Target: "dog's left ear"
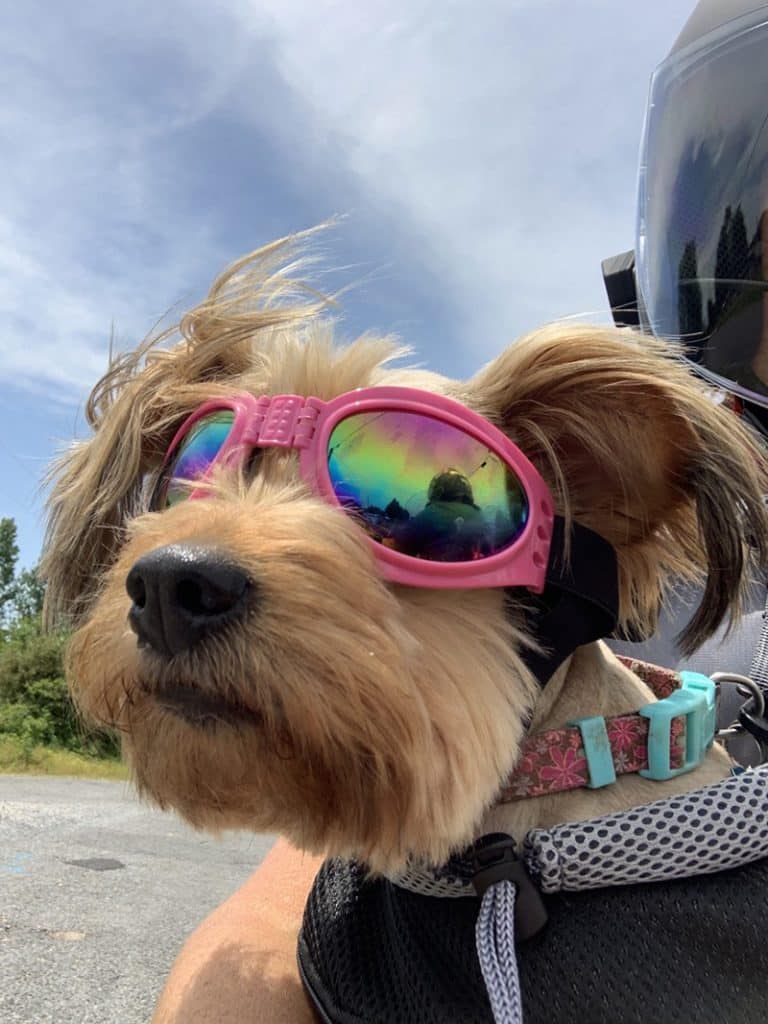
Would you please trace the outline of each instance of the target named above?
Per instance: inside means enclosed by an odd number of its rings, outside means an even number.
[[[613,545],[619,558],[620,626],[646,635],[653,631],[666,590],[676,580],[706,579],[702,602],[679,639],[683,651],[691,652],[725,620],[734,621],[750,581],[750,565],[768,563],[768,518],[763,498],[768,486],[766,463],[756,440],[729,409],[715,403],[671,346],[635,333],[610,329],[552,325],[517,342],[468,382],[465,401],[499,425],[537,467],[551,487],[559,512],[595,530]]]
[[[283,330],[294,330],[319,315],[329,302],[294,276],[302,266],[301,253],[313,230],[276,241],[232,264],[215,280],[206,298],[172,327],[148,339],[134,351],[117,357],[91,394],[84,412],[93,432],[90,438],[74,446],[55,464],[49,475],[48,525],[40,568],[46,583],[45,619],[49,625],[61,618],[77,621],[88,609],[124,539],[124,526],[143,509],[143,476],[159,464],[176,428],[193,409],[208,399],[229,394],[240,387],[243,374],[253,372]],[[171,349],[157,349],[160,344],[178,336],[182,339]]]
[[[180,421],[208,392],[187,372],[192,352],[183,344],[168,352],[152,353],[148,344],[114,362],[90,395],[85,412],[93,436],[70,447],[49,472],[48,523],[40,569],[46,582],[44,617],[48,627],[63,619],[76,623],[92,602],[124,539],[124,528],[142,509],[145,474],[159,465],[166,447]],[[220,358],[201,371],[202,382],[207,368],[214,389],[217,374],[228,371]],[[234,357],[228,370],[234,378],[237,367]]]

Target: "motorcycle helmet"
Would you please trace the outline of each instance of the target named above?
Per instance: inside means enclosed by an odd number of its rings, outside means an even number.
[[[617,323],[634,325],[657,336],[679,341],[685,358],[711,383],[735,395],[746,416],[768,433],[768,4],[749,0],[700,0],[671,50],[652,77],[641,148],[635,250],[603,263],[606,286]]]

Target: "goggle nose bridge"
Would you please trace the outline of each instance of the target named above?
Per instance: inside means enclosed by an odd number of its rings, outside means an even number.
[[[320,404],[312,398],[307,399],[294,395],[279,395],[277,396],[263,396],[257,400],[257,413],[249,423],[242,439],[244,443],[260,447],[276,447],[296,449],[307,448],[312,440],[320,410]]]

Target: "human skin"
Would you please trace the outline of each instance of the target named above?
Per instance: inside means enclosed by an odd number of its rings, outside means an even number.
[[[300,981],[296,959],[296,948],[305,902],[322,859],[302,853],[283,840],[278,841],[253,876],[199,925],[185,944],[174,965],[158,1004],[151,1024],[246,1024],[268,1021],[272,1024],[316,1024],[317,1018]]]

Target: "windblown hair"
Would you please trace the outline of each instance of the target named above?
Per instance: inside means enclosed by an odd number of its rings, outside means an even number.
[[[92,394],[86,409],[93,433],[55,466],[44,560],[48,619],[66,612],[78,626],[68,650],[68,678],[77,703],[86,717],[121,730],[139,790],[204,828],[242,827],[282,832],[305,849],[366,858],[374,871],[400,867],[411,854],[437,864],[472,839],[517,757],[529,711],[540,717],[564,680],[551,681],[542,697],[526,661],[525,592],[433,590],[387,584],[360,524],[307,489],[292,452],[269,450],[241,473],[223,471],[213,479],[211,500],[180,502],[162,512],[148,512],[147,490],[181,421],[206,400],[235,393],[315,395],[323,400],[371,384],[411,386],[456,397],[497,423],[536,465],[552,490],[558,512],[593,529],[612,544],[618,555],[622,626],[636,633],[651,631],[670,580],[706,577],[703,601],[682,639],[689,650],[737,613],[753,556],[768,563],[764,462],[755,441],[731,413],[714,404],[670,347],[638,335],[608,329],[553,325],[522,339],[464,384],[388,363],[402,352],[390,339],[367,336],[337,347],[327,301],[296,281],[296,240],[285,239],[233,265],[215,282],[208,297],[176,326],[115,360]],[[141,644],[128,626],[129,614],[149,607],[129,598],[125,588],[139,566],[176,546],[233,564],[248,582],[241,613],[171,654],[145,636]],[[625,668],[607,665],[604,648],[586,644],[571,662],[597,662],[611,689]],[[183,604],[177,588],[152,621],[165,627]],[[589,712],[609,711],[595,680]]]
[[[755,439],[727,409],[714,403],[671,345],[629,331],[554,323],[516,342],[467,383],[456,383],[419,371],[387,369],[388,362],[408,351],[387,338],[365,335],[343,349],[335,348],[328,311],[333,303],[296,278],[306,261],[297,257],[309,233],[280,240],[234,263],[216,279],[206,299],[174,325],[114,360],[89,397],[85,414],[95,434],[72,448],[53,468],[49,523],[41,568],[48,582],[47,621],[65,613],[76,621],[87,611],[122,542],[124,526],[144,510],[144,478],[158,467],[172,434],[186,415],[206,400],[238,390],[280,387],[327,397],[369,383],[403,383],[452,394],[499,425],[534,462],[555,493],[558,511],[595,529],[614,545],[620,558],[621,625],[634,633],[652,633],[661,602],[673,580],[706,579],[703,601],[681,637],[683,649],[691,651],[737,610],[749,582],[749,564],[768,562],[768,530],[763,495],[766,490],[765,458]]]
[[[703,597],[693,617],[678,638],[683,651],[690,654],[727,618],[737,616],[751,580],[750,571],[768,562],[768,520],[763,496],[768,488],[765,454],[757,438],[692,375],[676,347],[632,331],[554,324],[519,340],[468,384],[468,393],[480,412],[496,420],[536,464],[553,489],[560,512],[594,529],[613,544],[619,557],[621,626],[632,634],[651,635],[656,625],[660,604],[674,581],[705,581]]]
[[[76,623],[88,609],[125,536],[125,525],[145,509],[145,477],[159,466],[171,438],[185,417],[203,402],[270,381],[273,388],[302,390],[330,399],[338,391],[357,386],[381,366],[408,351],[389,339],[365,334],[341,352],[334,346],[333,327],[326,316],[336,300],[323,296],[296,278],[312,261],[301,254],[305,244],[318,228],[277,241],[231,264],[214,282],[206,298],[177,323],[150,336],[134,350],[115,357],[85,403],[85,415],[94,435],[70,447],[49,471],[48,523],[40,570],[47,582],[45,618],[49,626],[62,617]]]

